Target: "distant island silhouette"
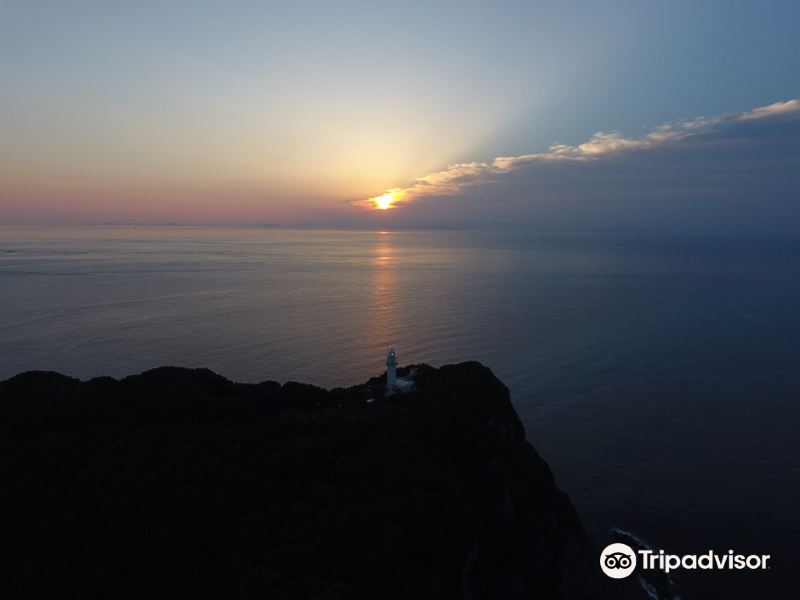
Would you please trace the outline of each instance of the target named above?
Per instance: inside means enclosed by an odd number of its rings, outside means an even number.
[[[322,598],[607,599],[619,593],[600,572],[597,556],[568,497],[556,487],[551,470],[529,443],[503,383],[481,364],[472,362],[438,368],[416,364],[413,390],[405,394],[379,395],[385,376],[352,387],[327,390],[301,383],[236,384],[208,370],[162,367],[120,380],[102,377],[83,382],[54,372],[27,372],[0,383],[0,465],[3,477],[0,574],[4,598]]]

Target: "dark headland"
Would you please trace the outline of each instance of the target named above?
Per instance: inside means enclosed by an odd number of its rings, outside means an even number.
[[[506,388],[487,367],[473,362],[437,368],[418,366],[414,392],[368,401],[381,381],[377,378],[356,387],[327,390],[299,383],[236,384],[208,370],[164,367],[120,380],[105,378],[82,381],[51,372],[28,372],[0,383],[0,584],[3,598],[126,598],[469,599],[594,599],[615,597],[612,586],[599,569],[597,551],[593,548],[568,497],[557,488],[550,469],[527,440]]]

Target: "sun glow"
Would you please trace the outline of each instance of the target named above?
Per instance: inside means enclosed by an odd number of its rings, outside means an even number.
[[[392,189],[378,196],[369,199],[373,204],[375,208],[382,210],[387,210],[393,208],[395,203],[399,198],[401,190],[399,189]]]

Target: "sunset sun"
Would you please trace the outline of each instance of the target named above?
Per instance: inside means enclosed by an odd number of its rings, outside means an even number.
[[[395,202],[396,198],[396,193],[393,189],[383,194],[375,197],[371,199],[374,204],[375,208],[382,210],[387,210],[393,207],[393,203]]]

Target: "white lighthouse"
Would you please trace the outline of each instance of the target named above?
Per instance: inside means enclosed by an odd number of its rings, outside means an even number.
[[[387,353],[386,366],[387,367],[386,384],[387,390],[393,390],[397,380],[396,370],[397,364],[397,358],[395,348],[390,348]]]
[[[411,392],[414,388],[414,383],[413,378],[417,370],[411,369],[406,377],[397,377],[397,355],[394,348],[390,348],[387,353],[386,364],[387,369],[386,382],[386,395],[388,396],[397,393],[405,394]]]

